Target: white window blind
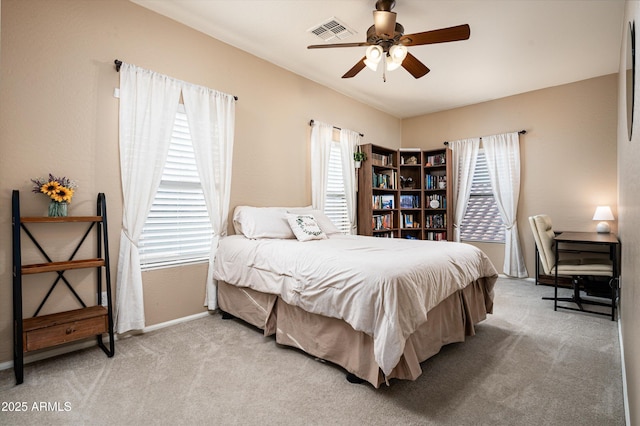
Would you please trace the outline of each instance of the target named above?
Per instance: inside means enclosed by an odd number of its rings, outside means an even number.
[[[342,233],[349,234],[350,224],[348,218],[344,183],[342,173],[342,163],[341,152],[339,142],[334,142],[331,146],[329,165],[327,189],[324,212]]]
[[[141,236],[139,248],[142,270],[202,261],[208,260],[212,237],[212,230],[196,165],[187,118],[182,105],[180,105],[175,121],[168,155],[160,184]]]
[[[478,154],[475,172],[474,173],[470,196],[465,216],[461,225],[461,240],[465,241],[488,242],[493,242],[504,243],[505,239],[504,232],[504,226],[498,210],[492,190],[488,168],[484,150],[480,149]]]

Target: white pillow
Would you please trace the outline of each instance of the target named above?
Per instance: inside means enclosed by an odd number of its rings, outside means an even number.
[[[301,213],[299,214],[286,214],[287,219],[291,229],[299,241],[303,241],[327,239],[327,237],[316,221],[313,215]]]
[[[315,220],[324,233],[328,236],[341,233],[339,229],[335,225],[321,210],[314,209],[308,208],[304,208],[288,209],[288,213],[297,214],[309,214],[314,216]]]
[[[288,209],[294,209],[301,212],[310,210],[310,206],[306,208],[302,207],[297,208],[285,207],[265,207],[237,206],[234,210],[234,214],[232,220],[235,232],[251,239],[269,238],[290,239],[295,238],[285,216]]]

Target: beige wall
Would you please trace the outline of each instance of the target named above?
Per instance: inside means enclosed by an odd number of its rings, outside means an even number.
[[[21,189],[23,215],[42,215],[47,205],[44,196],[30,193],[30,179],[51,172],[78,180],[80,184],[70,208],[72,214],[94,214],[96,192],[106,193],[109,214],[112,273],[115,281],[122,213],[118,142],[118,100],[113,97],[113,90],[120,83],[112,61],[118,59],[180,79],[238,96],[231,205],[310,205],[309,158],[309,119],[315,119],[364,133],[366,142],[400,147],[401,120],[376,110],[124,0],[2,0],[0,94],[0,233],[0,363],[12,360],[10,201],[11,189]],[[203,311],[206,266],[199,265],[143,273],[147,326]],[[43,228],[42,235],[54,242],[52,252],[66,257],[64,235],[52,234]],[[29,289],[40,295],[51,277],[43,275],[46,285],[34,280]],[[48,308],[52,311],[68,303],[56,294]],[[91,281],[89,276],[79,275],[82,282]]]
[[[534,244],[527,218],[532,215],[543,213],[551,215],[556,230],[595,231],[596,224],[591,219],[598,204],[609,204],[617,217],[616,131],[617,115],[617,75],[610,75],[570,84],[554,87],[461,108],[403,120],[402,127],[402,147],[439,148],[442,142],[525,129],[527,133],[520,137],[521,159],[521,186],[517,217],[521,242],[529,275],[534,275]],[[503,244],[480,244],[501,273],[503,268],[504,254]]]
[[[640,332],[640,281],[640,123],[640,93],[638,79],[639,59],[636,55],[636,78],[635,97],[636,103],[633,136],[630,142],[627,135],[625,69],[627,44],[626,27],[629,21],[635,21],[636,35],[636,53],[638,44],[638,33],[640,29],[640,3],[636,1],[628,1],[625,16],[625,34],[623,38],[619,80],[618,121],[618,132],[617,145],[618,149],[619,203],[619,231],[622,247],[621,296],[620,322],[627,382],[629,419],[628,424],[633,425],[640,424]]]

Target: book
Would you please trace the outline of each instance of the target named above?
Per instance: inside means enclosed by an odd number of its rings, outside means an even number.
[[[394,195],[372,195],[372,209],[394,209],[395,207]]]
[[[419,208],[420,206],[420,199],[418,195],[406,195],[402,194],[404,195],[400,195],[400,208],[410,209],[411,208]]]
[[[394,196],[392,195],[382,195],[381,198],[381,208],[384,209],[394,209]]]
[[[440,166],[445,165],[446,161],[446,155],[447,154],[443,153],[442,154],[432,155],[427,156],[427,160],[426,161],[425,166]]]
[[[393,164],[393,155],[391,154],[386,154],[372,153],[371,156],[372,162],[374,165],[383,166],[392,166]]]
[[[403,217],[403,227],[406,228],[413,228],[414,226],[413,218],[413,214],[404,214]]]
[[[392,212],[388,214],[378,215],[372,215],[372,226],[373,230],[386,230],[392,228],[393,221],[393,217]]]
[[[386,170],[379,173],[373,172],[372,179],[372,185],[374,188],[387,189],[396,189],[397,185],[397,174],[395,170]]]

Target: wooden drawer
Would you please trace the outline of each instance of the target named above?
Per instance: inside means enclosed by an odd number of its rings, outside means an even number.
[[[49,347],[85,338],[108,332],[108,316],[106,308],[99,306],[86,308],[49,315],[33,318],[25,319],[23,325],[23,351],[26,352]]]

